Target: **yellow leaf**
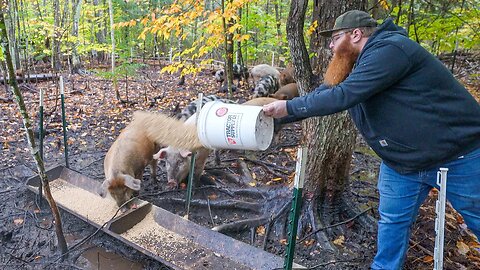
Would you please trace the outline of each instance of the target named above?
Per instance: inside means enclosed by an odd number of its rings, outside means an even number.
[[[275,178],[271,179],[274,181],[279,181],[283,179],[280,177]]]
[[[463,255],[466,255],[470,250],[469,246],[462,241],[457,241],[456,245],[458,249],[458,252]]]
[[[385,0],[381,0],[377,3],[384,9],[387,10],[389,9],[388,2]]]
[[[280,242],[281,244],[286,245],[287,245],[288,241],[287,243],[287,239],[281,239]]]
[[[345,237],[342,235],[340,236],[336,239],[332,242],[337,245],[342,246],[345,240]]]
[[[256,186],[256,182],[250,182],[249,184],[250,186],[255,187]]]
[[[313,34],[317,28],[318,26],[318,22],[316,19],[309,27],[307,31],[306,30],[306,35],[310,35],[309,36]]]
[[[255,179],[257,179],[257,177],[255,173],[253,171],[252,176],[252,178]]]
[[[144,18],[141,20],[141,24],[146,25],[149,20],[148,18]]]

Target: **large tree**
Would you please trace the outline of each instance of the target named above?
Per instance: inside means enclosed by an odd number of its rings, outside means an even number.
[[[345,111],[330,116],[310,118],[302,122],[303,136],[302,143],[308,146],[308,155],[304,189],[306,201],[303,207],[303,215],[300,223],[301,229],[307,228],[315,230],[319,227],[327,226],[335,222],[339,218],[335,213],[340,213],[345,204],[341,195],[347,186],[351,159],[355,143],[356,133],[353,124]],[[311,91],[322,82],[322,75],[329,61],[330,53],[328,46],[328,40],[318,35],[312,35],[309,51],[315,53],[316,57],[311,60],[305,44],[304,31],[305,16],[307,8],[308,0],[293,0],[291,6],[287,24],[287,37],[293,64],[295,68],[295,73],[301,96]],[[332,28],[336,17],[349,9],[365,9],[367,1],[339,0],[335,1],[315,0],[312,21],[318,25],[318,29],[327,29]],[[317,234],[317,241],[323,248],[333,248],[325,234]]]

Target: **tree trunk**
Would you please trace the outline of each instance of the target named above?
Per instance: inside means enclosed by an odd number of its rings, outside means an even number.
[[[279,42],[277,49],[277,52],[279,56],[279,66],[284,66],[285,64],[283,58],[281,57],[285,52],[282,35],[281,28],[281,16],[280,1],[275,1],[274,6],[276,22],[276,29],[277,35],[276,37]]]
[[[233,55],[234,51],[233,44],[233,33],[231,33],[227,30],[232,26],[232,23],[231,19],[227,22],[224,16],[223,18],[223,24],[225,36],[225,54],[226,62],[225,64],[226,80],[228,92],[228,98],[232,97],[233,75]],[[223,13],[226,3],[222,0],[222,5]],[[226,0],[230,3],[231,3],[232,0]]]
[[[97,40],[97,42],[101,44],[105,44],[106,42],[106,37],[105,28],[106,27],[102,22],[104,21],[100,19],[103,17],[103,11],[100,9],[99,11],[95,11],[95,18],[100,18],[95,20],[99,23],[104,27],[99,27],[99,31],[95,32],[95,36]],[[103,51],[99,51],[97,55],[97,61],[101,62],[105,61],[105,54]],[[93,0],[93,5],[97,7],[99,4],[99,0]]]
[[[243,58],[242,49],[242,43],[241,41],[237,41],[237,47],[236,52],[237,50],[236,57],[236,63],[242,65],[247,66]],[[238,15],[238,21],[240,21],[242,20],[242,16],[243,8],[240,8],[237,13]],[[238,29],[237,32],[238,35],[241,35],[241,29]]]
[[[79,44],[78,34],[79,30],[79,21],[81,12],[82,4],[82,0],[72,0],[72,16],[73,20],[72,27],[72,36],[74,37],[75,41],[71,44],[72,46],[72,68],[71,73],[74,74],[74,73],[78,73],[81,68],[81,65],[80,56],[78,55],[77,48]]]
[[[22,118],[31,152],[36,163],[37,168],[45,193],[45,195],[50,206],[55,220],[55,229],[60,250],[61,250],[62,254],[67,254],[67,244],[63,233],[61,217],[56,203],[52,197],[46,173],[45,172],[44,164],[39,152],[38,147],[36,147],[30,118],[29,118],[24,101],[16,80],[15,72],[9,46],[7,33],[5,25],[4,13],[4,9],[0,9],[0,43],[4,48],[6,62],[10,80],[10,85],[18,105]]]
[[[342,112],[330,116],[310,118],[302,122],[303,134],[303,141],[308,147],[308,156],[305,180],[304,191],[312,196],[317,201],[321,216],[321,222],[325,225],[331,224],[334,217],[324,209],[338,209],[341,195],[347,186],[351,159],[356,137],[354,126],[346,112]],[[313,74],[303,36],[303,28],[308,0],[292,0],[289,17],[287,21],[287,37],[300,93],[304,95],[318,85],[316,78]],[[367,1],[339,0],[334,3],[320,0],[314,1],[313,20],[318,22],[318,29],[325,29],[332,28],[336,17],[349,9],[364,9]],[[313,36],[311,40],[310,51],[316,52],[318,56],[312,60],[316,74],[323,74],[330,56],[330,51],[328,47],[328,40],[320,36]],[[314,206],[313,211],[317,211]]]
[[[325,154],[315,162],[311,162],[308,168],[311,168],[309,175],[320,181],[326,181],[320,189],[320,194],[324,194],[325,199],[336,197],[343,191],[347,182],[351,158],[356,137],[356,131],[347,113],[343,112],[335,115],[324,117],[321,119],[313,119],[309,126],[313,132],[312,134],[322,134],[318,139],[310,138],[310,155],[315,153],[311,150],[323,149],[324,152],[333,151]],[[349,10],[355,9],[364,10],[368,4],[366,0],[359,1],[347,0],[337,0],[335,4],[324,0],[315,1],[313,14],[315,14],[313,20],[317,20],[320,29],[327,29],[332,28],[336,17]],[[315,51],[319,57],[317,62],[314,66],[316,67],[315,72],[319,74],[323,74],[326,68],[330,54],[328,47],[328,40],[318,34],[313,45],[310,47],[311,51]],[[313,188],[318,185],[307,185],[306,189]]]
[[[111,70],[113,81],[113,87],[115,91],[117,100],[120,101],[120,94],[118,90],[117,84],[117,80],[115,74],[115,42],[114,29],[113,25],[114,25],[113,13],[113,9],[112,0],[108,0],[109,12],[110,23],[111,43],[112,52],[111,53]]]
[[[61,21],[60,14],[60,4],[59,0],[53,0],[54,12],[54,29],[52,39],[53,40],[52,45],[52,54],[51,58],[52,62],[52,67],[55,72],[59,71],[61,67],[60,58],[60,25]]]
[[[18,13],[16,9],[16,5],[14,1],[8,1],[8,6],[9,10],[14,12],[9,12],[8,21],[8,29],[10,46],[11,50],[10,52],[12,56],[12,60],[14,63],[14,68],[16,69],[20,69],[21,67],[20,63],[20,59],[18,47],[17,37],[16,33],[20,30],[16,29],[15,25],[17,20]]]

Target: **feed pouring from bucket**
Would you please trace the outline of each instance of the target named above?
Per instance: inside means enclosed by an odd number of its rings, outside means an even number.
[[[265,115],[261,106],[256,106],[232,104],[227,104],[220,101],[213,101],[205,104],[201,110],[197,122],[197,131],[200,142],[207,148],[216,149],[266,150],[269,146],[272,140],[273,136],[274,123],[273,118]]]

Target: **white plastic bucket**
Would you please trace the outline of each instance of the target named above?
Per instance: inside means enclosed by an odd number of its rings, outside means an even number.
[[[227,104],[220,101],[213,101],[205,104],[200,111],[197,122],[197,131],[200,142],[207,148],[218,149],[264,150],[268,148],[272,140],[274,127],[273,118],[265,116],[261,106],[256,106],[232,104]]]

